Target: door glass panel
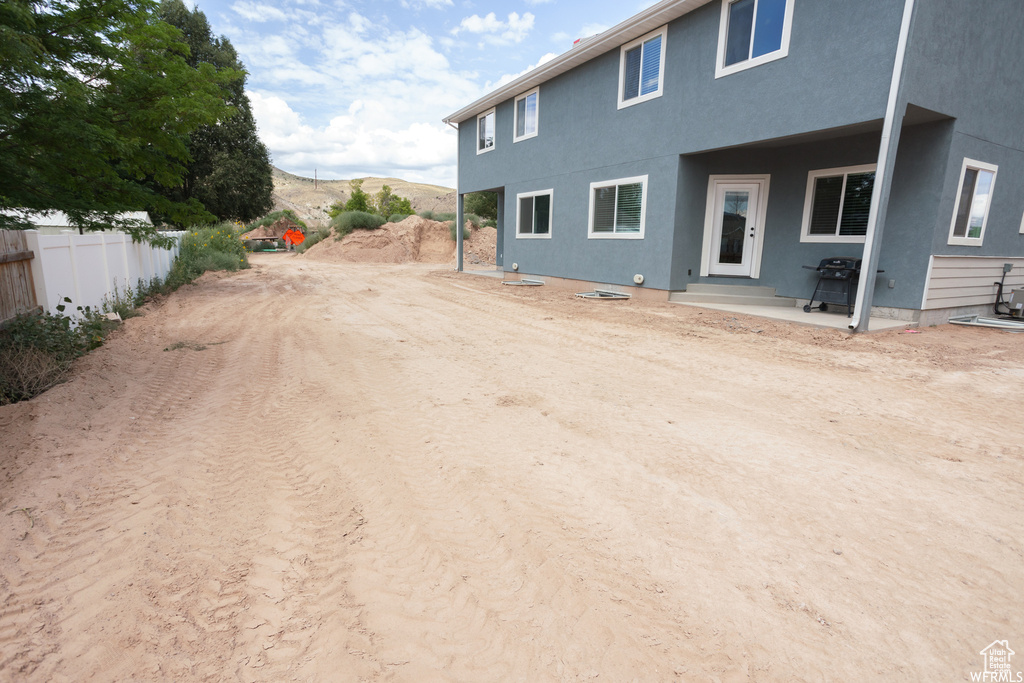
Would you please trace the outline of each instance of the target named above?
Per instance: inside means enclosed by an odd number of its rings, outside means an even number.
[[[725,191],[722,212],[722,221],[721,240],[718,263],[723,264],[741,264],[743,260],[744,243],[750,195],[749,191],[731,191]]]

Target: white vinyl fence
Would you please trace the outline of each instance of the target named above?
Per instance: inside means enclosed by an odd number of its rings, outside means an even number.
[[[67,232],[57,235],[45,235],[30,229],[26,234],[28,249],[35,253],[31,265],[37,303],[53,314],[65,296],[74,302],[70,309],[79,306],[99,309],[106,298],[113,298],[115,291],[123,293],[130,287],[135,290],[140,280],[147,284],[154,278],[165,279],[179,250],[177,243],[172,249],[160,249],[144,243],[133,243],[130,235],[119,233],[89,233],[81,235],[76,232]],[[173,232],[166,235],[180,238],[185,232]]]

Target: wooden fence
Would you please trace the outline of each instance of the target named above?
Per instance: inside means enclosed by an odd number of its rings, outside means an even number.
[[[21,313],[36,309],[37,303],[31,268],[31,263],[35,253],[29,249],[25,233],[21,231],[8,231],[0,230],[0,324]]]

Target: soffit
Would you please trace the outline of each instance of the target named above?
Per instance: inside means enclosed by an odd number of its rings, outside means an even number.
[[[605,53],[645,34],[712,1],[708,0],[663,0],[604,32],[582,40],[569,51],[543,64],[443,119],[444,123],[460,123],[514,96],[531,89]]]

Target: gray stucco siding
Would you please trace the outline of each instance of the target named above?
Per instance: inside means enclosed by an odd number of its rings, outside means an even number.
[[[476,118],[470,118],[459,125],[460,191],[466,192],[523,182],[544,173],[566,173],[618,164],[630,160],[720,148],[878,119],[883,117],[901,15],[893,0],[822,0],[813,3],[801,2],[795,6],[791,46],[788,57],[718,79],[714,77],[721,3],[713,2],[668,24],[663,96],[618,110],[617,105],[620,49],[614,49],[539,86],[539,136],[513,144],[513,98],[496,107],[496,149],[480,155],[476,154]]]
[[[1024,82],[1024,8],[1020,0],[918,0],[916,8],[905,68],[905,95],[908,102],[957,118],[960,132],[1019,150],[1024,149]]]
[[[775,288],[779,295],[808,299],[817,280],[817,273],[801,266],[814,266],[825,257],[862,257],[863,243],[820,243],[800,242],[808,176],[811,171],[876,163],[880,136],[877,132],[781,147],[733,149],[681,158],[676,241],[674,245],[672,289],[682,289],[690,283],[736,284],[741,281]],[[919,308],[928,261],[927,246],[931,242],[949,147],[950,125],[945,122],[907,128],[903,131],[879,267],[887,272],[876,278],[876,306]],[[767,174],[771,175],[760,274],[757,280],[699,276],[709,175]],[[895,288],[888,288],[889,279],[895,280]]]
[[[520,272],[537,275],[546,275],[611,284],[632,285],[633,276],[638,273],[645,275],[645,286],[660,289],[668,289],[677,185],[677,157],[672,156],[651,159],[573,173],[544,177],[506,186],[504,203],[505,229],[503,248],[505,268],[510,269],[512,263],[518,263]],[[589,238],[590,183],[628,178],[647,175],[647,192],[644,238],[638,239]],[[553,190],[550,238],[517,238],[515,234],[518,208],[517,195],[547,189]]]
[[[961,133],[958,120],[952,136],[948,161],[944,168],[942,191],[930,253],[945,255],[988,256],[1024,256],[1024,236],[1019,233],[1024,212],[1024,152]],[[965,157],[998,166],[986,228],[981,246],[948,245],[948,240]]]

